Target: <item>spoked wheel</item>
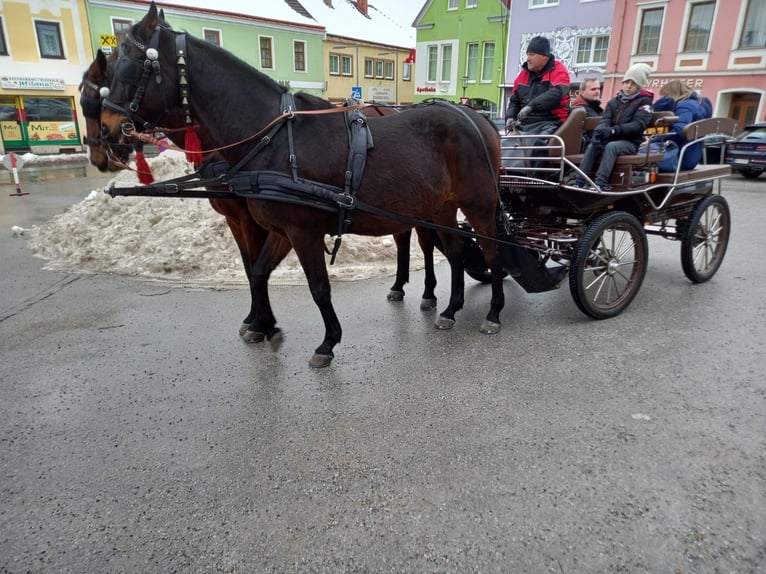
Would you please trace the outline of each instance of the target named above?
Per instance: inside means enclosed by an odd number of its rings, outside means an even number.
[[[647,269],[648,255],[648,243],[643,227],[633,215],[625,212],[610,212],[596,218],[586,229],[576,244],[570,268],[569,280],[572,297],[580,310],[594,319],[603,319],[617,316],[629,305],[639,291]]]
[[[687,221],[687,225],[683,233],[681,248],[681,260],[683,270],[688,279],[696,283],[704,282],[710,279],[718,270],[722,262],[728,246],[731,224],[729,207],[724,197],[720,195],[709,195],[698,202]]]

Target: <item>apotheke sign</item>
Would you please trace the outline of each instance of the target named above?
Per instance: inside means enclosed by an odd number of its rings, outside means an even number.
[[[55,90],[64,91],[66,87],[64,80],[55,78],[30,77],[10,76],[2,76],[0,79],[0,86],[5,89],[45,90]]]

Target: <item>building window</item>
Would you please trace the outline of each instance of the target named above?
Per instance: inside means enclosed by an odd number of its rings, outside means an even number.
[[[383,70],[384,72],[383,61],[384,60],[375,60],[375,78],[382,79],[383,79],[384,75]]]
[[[493,80],[495,67],[494,62],[495,50],[495,46],[494,42],[485,42],[483,48],[482,71],[482,76],[481,78],[482,82],[489,82]]]
[[[273,54],[273,39],[270,37],[259,37],[260,55],[260,67],[263,69],[274,69]]]
[[[60,31],[59,24],[55,22],[35,21],[35,26],[40,54],[42,58],[64,59],[63,48]]]
[[[541,7],[554,6],[559,4],[559,0],[530,0],[529,5],[530,8],[536,8]]]
[[[8,49],[5,38],[4,31],[3,20],[0,16],[0,55],[9,55]]]
[[[458,0],[448,0],[447,3],[447,9],[450,10],[457,10],[458,8]]]
[[[341,57],[341,74],[344,76],[352,76],[352,68],[353,64],[352,57],[353,56],[343,55]]]
[[[369,58],[365,58],[364,63],[364,74],[365,78],[374,78],[374,61]]]
[[[203,39],[217,46],[221,47],[221,32],[218,30],[203,28]]]
[[[340,75],[340,59],[339,55],[335,54],[329,54],[329,71],[330,75]]]
[[[690,10],[684,50],[686,52],[694,52],[707,51],[712,27],[715,5],[715,1],[692,4]]]
[[[452,51],[452,46],[448,44],[442,46],[441,55],[441,73],[440,77],[442,82],[450,82],[451,80]]]
[[[411,79],[411,63],[407,62],[406,61],[403,65],[402,72],[402,80],[405,81],[410,81]]]
[[[394,68],[395,64],[393,61],[387,60],[386,60],[384,64],[385,66],[385,79],[393,80],[394,78]]]
[[[609,36],[605,35],[599,36],[588,36],[578,37],[577,44],[576,63],[579,65],[602,65],[606,64],[609,45]]]
[[[477,0],[466,0],[466,8],[476,8],[478,3]]]
[[[469,43],[466,48],[466,75],[469,79],[469,81],[477,81],[478,77],[479,61],[479,47],[478,43]]]
[[[306,72],[306,46],[305,42],[301,41],[293,41],[294,59],[294,67],[295,71],[299,71]]]
[[[659,44],[663,17],[664,15],[664,8],[663,7],[646,9],[641,11],[639,38],[637,50],[638,54],[659,54]]]
[[[132,25],[132,21],[128,20],[116,19],[112,19],[112,27],[118,46],[124,42],[127,34],[129,30]]]
[[[438,46],[432,45],[428,47],[427,52],[428,56],[427,67],[427,72],[426,77],[428,82],[436,82],[437,78],[438,62]]]
[[[743,26],[739,49],[766,48],[766,0],[750,0],[747,7],[747,11]]]

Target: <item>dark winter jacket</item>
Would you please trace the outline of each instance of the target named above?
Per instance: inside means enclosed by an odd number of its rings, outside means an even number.
[[[652,102],[654,95],[650,90],[642,89],[632,97],[626,98],[622,92],[607,102],[604,112],[598,125],[612,128],[612,133],[606,141],[621,140],[627,140],[639,145],[643,139],[643,135],[651,120],[652,114]]]
[[[577,107],[583,107],[586,111],[588,117],[602,116],[604,109],[600,106],[600,101],[596,100],[587,100],[579,93],[575,100],[571,106],[573,109]]]
[[[699,97],[696,91],[689,98],[676,103],[672,97],[661,97],[654,105],[654,111],[672,111],[680,120],[669,128],[672,133],[670,137],[680,148],[687,142],[683,137],[683,130],[688,124],[701,119],[712,117],[712,105],[708,99]],[[688,148],[685,152],[681,166],[681,170],[693,169],[701,161],[703,153],[702,141]]]
[[[506,111],[506,119],[516,119],[518,113],[524,106],[530,106],[532,110],[523,122],[528,124],[547,121],[563,122],[569,114],[569,90],[570,78],[569,73],[564,64],[557,60],[551,55],[545,67],[538,73],[530,73],[526,62],[522,65],[522,70],[514,81],[514,85]]]

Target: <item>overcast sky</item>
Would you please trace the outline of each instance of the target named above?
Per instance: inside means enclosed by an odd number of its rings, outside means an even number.
[[[169,0],[171,4],[206,8],[269,18],[324,26],[328,33],[397,46],[415,48],[416,34],[412,24],[426,0],[368,0],[370,19],[365,18],[345,0],[332,0],[333,8],[327,7],[323,0],[300,0],[301,3],[314,18],[313,20],[303,17],[288,6],[284,0]],[[157,1],[157,6],[162,8],[162,1]]]

